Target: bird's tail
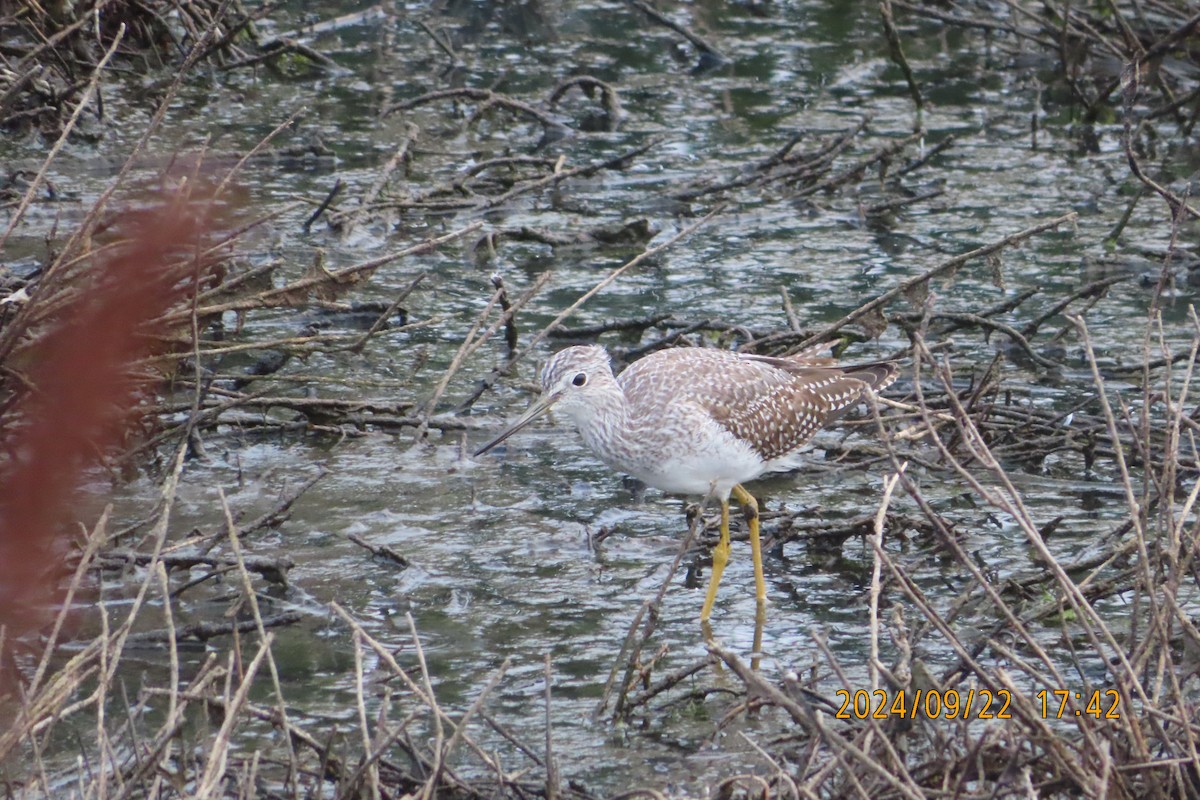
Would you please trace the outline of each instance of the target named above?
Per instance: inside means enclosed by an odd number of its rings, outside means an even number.
[[[875,362],[866,364],[845,366],[840,368],[843,373],[865,383],[874,391],[880,391],[892,384],[898,376],[898,366],[892,362]]]

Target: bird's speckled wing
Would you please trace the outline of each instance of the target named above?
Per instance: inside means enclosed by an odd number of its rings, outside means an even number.
[[[641,393],[643,397],[654,396],[665,406],[685,398],[703,407],[715,422],[752,447],[767,462],[786,456],[801,448],[818,430],[839,417],[857,401],[866,387],[883,388],[895,377],[895,367],[889,364],[842,368],[800,360],[752,357],[719,350],[677,349],[658,352],[631,365],[617,378],[627,393]]]
[[[771,461],[794,452],[807,443],[818,430],[834,421],[854,405],[867,387],[866,383],[835,368],[809,367],[785,373],[791,379],[786,385],[771,393],[732,402],[720,399],[709,408],[713,418],[737,437],[748,442],[765,461]]]

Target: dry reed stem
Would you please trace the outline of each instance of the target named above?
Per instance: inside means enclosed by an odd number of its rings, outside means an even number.
[[[947,366],[937,369],[956,421],[956,436],[969,454],[998,483],[995,489],[983,485],[944,447],[939,425],[929,424],[928,438],[942,450],[943,460],[961,474],[978,496],[1009,514],[1019,524],[1067,602],[1096,652],[1112,654],[1124,668],[1118,671],[1118,683],[1135,691],[1122,690],[1125,701],[1141,707],[1146,715],[1140,721],[1127,704],[1121,721],[1102,725],[1085,719],[1076,723],[1082,751],[1066,744],[1031,706],[1032,698],[1002,671],[992,675],[964,651],[955,636],[887,552],[875,547],[875,564],[887,566],[896,585],[959,652],[964,664],[986,682],[1009,688],[1018,700],[1015,716],[1029,734],[1078,785],[1098,791],[1118,778],[1112,735],[1122,731],[1122,758],[1146,765],[1155,764],[1146,736],[1165,744],[1170,737],[1156,719],[1184,729],[1179,745],[1189,754],[1195,753],[1195,733],[1185,715],[1163,714],[1163,703],[1186,703],[1170,660],[1168,643],[1172,635],[1168,617],[1194,631],[1175,598],[1180,584],[1168,580],[1165,584],[1149,567],[1158,563],[1174,573],[1171,554],[1182,551],[1184,541],[1195,541],[1195,524],[1183,531],[1200,490],[1193,484],[1182,501],[1175,500],[1175,454],[1191,375],[1190,358],[1188,370],[1177,387],[1173,387],[1169,367],[1163,375],[1165,414],[1168,424],[1162,474],[1151,471],[1144,476],[1142,497],[1135,497],[1133,474],[1127,466],[1119,471],[1134,530],[1133,542],[1113,547],[1113,552],[1092,561],[1093,569],[1082,584],[1075,584],[1051,557],[1028,513],[1024,511],[1018,491],[990,453],[979,430],[951,389]],[[1152,624],[1130,658],[1081,594],[1082,588],[1097,581],[1100,571],[1120,553],[1137,554],[1139,563],[1135,586],[1166,585],[1162,604],[1152,603],[1145,610]],[[1040,668],[993,637],[988,646],[1040,685],[1053,688],[1065,685],[1053,660],[1038,646],[1037,639],[1021,627],[1003,599],[991,589],[985,577],[975,572],[974,579],[1014,628],[1021,643],[1038,657]],[[1167,546],[1161,560],[1150,551],[1148,531],[1137,528],[1136,521],[1143,518],[1150,487],[1165,499],[1153,501],[1161,509],[1161,539]],[[1145,423],[1151,405],[1147,389],[1138,434],[1143,462],[1149,464],[1151,427]],[[872,576],[871,612],[873,653],[878,651],[877,601],[881,588],[878,574]],[[1138,675],[1149,665],[1146,655],[1156,653],[1154,690],[1144,692]],[[1101,402],[1106,404],[1104,383],[1090,345],[1085,345]],[[1124,436],[1111,408],[1105,411],[1109,438],[1119,442]],[[935,524],[940,524],[917,489],[906,481],[906,488]],[[1184,779],[1173,767],[1170,759],[1156,761],[1177,787]],[[969,557],[958,551],[956,558],[970,571],[975,571]],[[918,407],[928,409],[926,398],[920,396],[920,376],[918,372]],[[831,774],[829,764],[814,777],[823,780]],[[915,341],[924,360],[930,357],[919,338]],[[1155,318],[1160,343],[1164,341],[1160,322]],[[1127,426],[1133,418],[1127,409],[1124,414]],[[1194,354],[1200,346],[1194,340],[1190,349]],[[1099,764],[1096,773],[1084,764]],[[1037,618],[1036,609],[1025,618]],[[1175,511],[1181,501],[1183,514]],[[953,550],[953,537],[946,538]],[[1086,340],[1086,325],[1080,335]],[[895,454],[897,468],[902,465]]]
[[[551,276],[550,272],[542,272],[516,302],[510,305],[482,334],[476,335],[491,311],[505,296],[505,290],[501,287],[495,290],[483,309],[479,313],[464,337],[462,343],[452,358],[451,362],[423,407],[425,417],[431,415],[453,377],[470,356],[503,326],[511,323],[515,316],[546,284]],[[418,427],[415,437],[418,441],[423,438],[428,427],[424,424]]]
[[[882,589],[881,581],[882,561],[884,557],[883,544],[884,525],[894,490],[899,479],[899,473],[885,477],[883,492],[874,520],[873,533],[870,539],[873,555],[868,608],[869,656],[869,664],[870,686],[873,691],[880,688],[879,675],[881,669],[879,637],[879,602]],[[908,466],[902,463],[898,472],[903,472]]]
[[[834,752],[851,757],[857,765],[874,775],[903,797],[913,800],[922,800],[923,794],[906,772],[897,775],[880,765],[857,745],[829,729],[823,717],[784,694],[780,689],[764,680],[759,674],[744,663],[731,651],[714,642],[709,642],[709,650],[729,667],[746,686],[748,693],[756,695],[782,709],[799,725],[817,737]],[[812,791],[811,785],[805,791]]]
[[[344,241],[351,235],[368,207],[373,204],[386,185],[391,175],[408,156],[410,146],[417,137],[419,132],[417,126],[411,123],[406,123],[406,132],[390,158],[379,172],[374,181],[365,194],[360,198],[358,206],[338,222],[341,237]]]
[[[330,608],[369,646],[381,663],[389,669],[430,713],[437,726],[443,729],[442,737],[437,741],[444,742],[444,729],[447,725],[452,729],[456,729],[457,725],[437,703],[427,689],[424,674],[419,685],[397,662],[391,650],[373,637],[343,608],[335,602],[330,604]],[[464,733],[461,738],[478,758],[499,774],[504,774],[493,756],[485,751]],[[410,630],[415,632],[415,623]]]
[[[600,699],[592,714],[593,721],[598,721],[605,711],[616,685],[617,675],[624,659],[625,668],[618,695],[611,718],[614,722],[621,719],[626,710],[630,692],[634,689],[634,676],[640,665],[642,651],[657,626],[658,614],[665,596],[683,559],[689,551],[702,521],[702,514],[697,513],[690,522],[687,534],[683,540],[654,597],[645,599],[631,622],[619,652],[613,664]],[[711,493],[702,500],[701,509],[712,499]],[[644,618],[645,624],[638,628]]]
[[[366,707],[361,636],[356,630],[352,637],[354,653],[355,699],[359,722],[359,732],[361,737],[363,753],[372,753],[375,749],[372,743]],[[365,778],[370,799],[377,800],[382,795],[377,760],[371,759],[359,768],[365,771]]]
[[[800,789],[793,779],[779,762],[779,761],[752,739],[743,731],[738,731],[739,737],[749,745],[765,761],[774,769],[773,779],[781,783],[789,790],[790,796],[800,800],[801,796]],[[771,797],[770,786],[764,782],[764,798]],[[780,800],[784,800],[788,795],[779,794]]]
[[[1042,562],[1052,570],[1058,587],[1063,591],[1080,620],[1086,620],[1085,631],[1099,652],[1109,651],[1119,656],[1119,648],[1107,627],[1082,596],[1076,585],[1047,550],[1038,531],[1020,501],[1019,494],[999,465],[991,455],[971,420],[962,413],[961,406],[956,407],[959,432],[971,453],[1004,488],[1003,494],[990,490],[950,452],[940,435],[932,431],[931,439],[941,451],[945,460],[982,500],[1007,514],[1017,522],[1030,544],[1039,553]],[[1072,685],[1061,673],[1058,665],[967,556],[958,551],[957,555],[961,565],[969,569],[975,581],[990,596],[995,607],[1000,610],[1017,635],[1036,655],[1051,677],[1055,687]],[[1080,786],[1090,785],[1093,776],[1070,758],[1063,756],[1058,760]],[[1025,713],[1025,719],[1036,728],[1042,728],[1042,735],[1056,746],[1062,742],[1050,734],[1044,722],[1031,713]],[[1088,725],[1082,725],[1080,732],[1093,753],[1097,745],[1094,733]],[[943,365],[938,371],[939,378],[947,389],[951,384],[948,369]],[[930,357],[919,337],[916,341],[919,356],[917,364]],[[916,487],[906,481],[905,489],[927,509]],[[934,612],[932,620],[949,639],[949,631]],[[972,668],[982,679],[985,675],[976,664]],[[949,536],[946,543],[957,551],[957,545]],[[1100,638],[1106,640],[1106,646],[1101,650]],[[907,585],[915,591],[915,586],[906,581]],[[991,685],[998,687],[993,676]],[[1133,686],[1139,686],[1134,675]],[[919,392],[919,380],[914,383]]]
[[[700,219],[684,228],[660,244],[646,248],[636,256],[610,272],[590,289],[561,311],[545,326],[533,336],[523,349],[511,354],[503,366],[495,369],[484,378],[475,392],[455,410],[461,412],[469,409],[474,402],[514,365],[528,355],[542,341],[549,336],[550,332],[593,297],[634,267],[668,249],[689,236],[717,216],[724,208],[723,204],[717,206]]]
[[[228,540],[238,568],[237,572],[240,579],[242,592],[241,602],[248,605],[257,630],[260,642],[264,643],[262,656],[266,661],[270,675],[280,721],[285,728],[292,727],[289,721],[286,705],[278,670],[274,657],[267,643],[272,640],[267,632],[260,610],[256,594],[244,560],[239,534],[222,487],[218,487],[218,495],[224,515]],[[287,752],[290,762],[289,774],[294,782],[299,774],[299,766],[296,752],[289,739]]]
[[[458,239],[482,228],[481,222],[475,222],[443,235],[429,238],[424,241],[391,253],[334,271],[323,271],[319,274],[302,277],[283,286],[273,288],[257,293],[251,297],[197,308],[194,312],[203,318],[231,311],[241,311],[297,305],[308,299],[313,290],[319,287],[330,287],[352,285],[364,279],[383,266],[406,257],[431,252],[441,245]],[[167,315],[163,318],[163,322],[173,322],[187,319],[192,313],[191,309]]]
[[[199,56],[205,46],[212,39],[214,28],[205,29],[178,68],[174,78],[168,87],[140,137],[116,174],[94,202],[77,228],[59,250],[59,255],[47,268],[41,279],[39,286],[55,285],[58,278],[57,274],[77,253],[89,250],[91,240],[101,216],[118,187],[122,186],[150,140],[157,131],[183,83],[184,79],[199,60]],[[0,362],[5,361],[10,353],[14,339],[9,338],[10,331],[16,331],[18,336],[27,327],[22,320],[22,315],[37,304],[29,303],[0,333]],[[42,169],[47,169],[55,154],[51,153]]]
[[[546,770],[545,800],[558,800],[561,791],[559,783],[558,771],[553,749],[551,702],[552,674],[550,653],[546,653],[544,659],[544,683],[545,753],[544,762]]]
[[[1076,220],[1078,214],[1071,212],[1010,235],[1000,240],[949,259],[919,275],[905,280],[898,285],[874,298],[825,328],[819,333],[808,337],[795,346],[794,351],[798,352],[831,338],[833,334],[850,324],[882,310],[893,301],[921,287],[926,287],[933,279],[951,274],[968,262],[988,256],[1038,234]]]
[[[0,237],[0,252],[12,234],[16,230],[45,180],[51,165],[61,151],[75,127],[84,109],[90,102],[97,89],[101,74],[117,50],[125,34],[125,25],[121,24],[111,44],[93,69],[86,88],[76,104],[61,133],[29,185],[19,204],[10,216],[8,226]]]
[[[211,744],[205,763],[204,771],[199,777],[193,796],[199,800],[208,800],[224,795],[224,790],[219,785],[227,779],[226,771],[234,728],[241,719],[241,713],[258,670],[268,655],[274,637],[268,633],[261,641],[255,657],[239,671],[236,667],[233,654],[229,654],[224,702],[225,717]],[[229,678],[240,672],[242,677],[235,690]]]

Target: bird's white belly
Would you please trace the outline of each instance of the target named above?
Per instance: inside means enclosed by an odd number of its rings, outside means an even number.
[[[722,451],[719,455],[701,452],[667,459],[653,465],[624,465],[634,476],[648,485],[666,492],[699,495],[706,495],[711,489],[719,498],[727,497],[732,487],[737,484],[755,479],[764,472],[764,463],[749,447],[743,452]]]
[[[785,459],[766,462],[751,446],[714,421],[701,409],[685,403],[653,418],[649,414],[617,435],[586,418],[579,427],[586,444],[610,467],[633,476],[650,486],[670,493],[706,495],[711,491],[719,498],[727,498],[734,485],[753,480],[766,472],[786,468],[791,465],[777,463]]]

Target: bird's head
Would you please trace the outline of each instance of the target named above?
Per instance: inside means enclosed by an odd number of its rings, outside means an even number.
[[[501,434],[476,452],[476,456],[488,451],[553,407],[560,411],[578,425],[592,414],[606,394],[612,390],[614,379],[607,351],[600,345],[569,347],[555,354],[546,364],[541,375],[542,395],[522,416]]]

